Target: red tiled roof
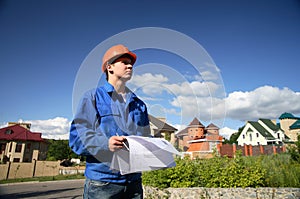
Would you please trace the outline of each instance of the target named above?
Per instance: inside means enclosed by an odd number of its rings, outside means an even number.
[[[43,141],[45,140],[41,138],[41,133],[34,133],[23,127],[17,124],[16,125],[10,126],[3,128],[0,129],[0,140],[18,140],[27,141],[25,140],[32,141]]]
[[[187,152],[198,151],[207,151],[209,148],[209,146],[207,142],[202,142],[198,143],[192,143],[189,147],[187,151]]]

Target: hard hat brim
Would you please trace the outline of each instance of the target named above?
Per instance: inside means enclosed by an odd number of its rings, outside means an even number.
[[[120,54],[113,57],[104,63],[103,62],[102,68],[102,72],[105,72],[106,71],[106,67],[107,65],[112,63],[117,59],[124,56],[129,56],[127,57],[131,59],[131,65],[134,65],[136,61],[137,57],[136,54],[135,54],[132,52],[128,52],[126,53]]]

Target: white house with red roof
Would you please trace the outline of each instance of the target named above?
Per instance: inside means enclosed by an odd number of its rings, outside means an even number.
[[[43,134],[36,132],[30,132],[30,123],[9,123],[7,127],[0,129],[0,162],[4,162],[8,161],[13,162],[30,162],[33,160],[46,160],[46,154],[48,147],[47,141],[40,137]]]

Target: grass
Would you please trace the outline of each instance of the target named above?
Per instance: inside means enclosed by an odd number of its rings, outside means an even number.
[[[39,182],[48,181],[65,180],[79,179],[83,179],[85,178],[83,174],[79,174],[75,175],[66,175],[48,176],[38,177],[26,178],[10,179],[4,180],[0,180],[0,184],[14,183],[23,182],[28,182],[35,181]]]

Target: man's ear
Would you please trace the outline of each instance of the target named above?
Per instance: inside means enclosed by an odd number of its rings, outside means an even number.
[[[111,74],[113,74],[113,68],[112,64],[108,64],[107,67],[107,71]]]

